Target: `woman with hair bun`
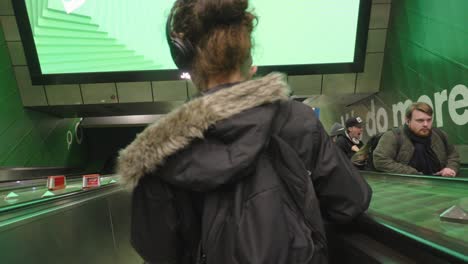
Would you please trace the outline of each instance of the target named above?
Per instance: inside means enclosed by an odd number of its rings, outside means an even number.
[[[166,31],[171,54],[178,67],[189,71],[201,95],[168,114],[156,123],[149,126],[128,146],[119,153],[118,172],[126,185],[133,189],[131,235],[132,245],[147,263],[270,264],[327,263],[327,246],[322,219],[341,223],[350,221],[368,208],[371,194],[370,188],[358,174],[350,162],[333,144],[310,107],[288,99],[289,91],[284,74],[272,73],[261,78],[251,79],[256,70],[251,57],[252,43],[251,34],[258,18],[248,10],[248,0],[180,0],[175,2],[168,19]],[[305,174],[298,176],[305,183],[294,187],[302,192],[292,194],[286,190],[282,177],[272,159],[270,143],[273,137],[284,144],[303,165]],[[291,196],[303,195],[304,207],[294,206]],[[276,132],[278,116],[287,117]]]

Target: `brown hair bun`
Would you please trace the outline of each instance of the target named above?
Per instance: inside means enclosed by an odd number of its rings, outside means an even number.
[[[195,15],[199,20],[199,21],[204,29],[215,27],[217,25],[228,25],[241,23],[244,19],[248,5],[248,0],[200,0],[195,4],[194,11]]]

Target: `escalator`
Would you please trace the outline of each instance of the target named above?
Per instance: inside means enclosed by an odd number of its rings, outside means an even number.
[[[466,216],[468,209],[468,178],[447,178],[435,176],[403,175],[362,171],[361,174],[367,181],[373,189],[373,196],[368,212],[347,228],[329,227],[328,234],[331,241],[332,263],[468,263],[468,224]]]
[[[101,176],[101,187],[94,188],[85,190],[81,188],[82,178],[78,177],[67,179],[67,188],[50,192],[46,187],[46,179],[37,179],[24,181],[0,182],[0,263],[106,263],[141,263],[139,256],[134,252],[129,243],[130,199],[130,193],[122,189],[118,183],[119,177],[115,175]]]

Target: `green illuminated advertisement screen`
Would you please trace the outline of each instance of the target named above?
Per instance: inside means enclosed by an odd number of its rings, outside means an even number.
[[[183,74],[177,70],[171,58],[165,35],[165,25],[167,16],[175,0],[20,0],[13,2],[32,77],[34,83],[50,84],[55,83],[155,80],[169,80],[180,79]],[[250,8],[258,17],[258,23],[253,35],[254,42],[253,61],[261,73],[272,71],[281,71],[291,74],[303,74],[349,72],[362,70],[369,16],[370,0],[297,0],[293,1],[267,0],[250,0]]]

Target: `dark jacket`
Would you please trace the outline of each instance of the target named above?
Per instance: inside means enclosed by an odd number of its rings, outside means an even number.
[[[130,145],[120,153],[119,172],[125,181],[132,186],[143,183],[151,189],[160,189],[161,184],[167,184],[173,190],[183,190],[187,193],[202,193],[204,198],[186,199],[188,206],[195,208],[189,218],[200,214],[201,227],[194,221],[193,228],[200,228],[201,240],[209,264],[221,263],[258,264],[285,264],[302,263],[291,259],[289,245],[301,241],[290,241],[292,231],[299,234],[301,230],[288,230],[288,222],[293,216],[286,213],[282,203],[280,183],[264,150],[271,135],[271,128],[277,108],[275,101],[287,99],[288,89],[281,74],[271,74],[260,79],[245,82],[198,98],[186,104],[157,123],[150,126]],[[346,157],[336,149],[310,107],[291,100],[290,117],[279,135],[295,149],[311,174],[316,194],[308,198],[316,204],[314,228],[321,234],[321,241],[317,241],[313,263],[326,262],[326,241],[321,217],[340,223],[349,221],[366,210],[370,202],[371,190]],[[162,234],[173,225],[174,218],[168,218],[166,225],[158,226]],[[154,246],[158,246],[175,238],[155,237]],[[171,211],[175,203],[166,203],[162,211]],[[161,256],[161,260],[172,258],[169,256]],[[175,195],[172,190],[169,195]]]
[[[353,146],[358,146],[356,147],[360,148],[364,145],[363,144],[360,140],[359,143],[360,144],[356,144],[349,139],[346,133],[340,133],[339,135],[338,133],[336,140],[336,144],[340,150],[341,149],[344,152],[349,159],[356,153],[352,149]]]
[[[398,140],[393,131],[387,131],[382,136],[378,144],[373,153],[373,160],[375,168],[380,171],[403,174],[420,174],[416,169],[408,165],[413,156],[414,150],[413,144],[406,133],[400,133],[401,139],[401,146],[399,146],[399,151],[397,154],[398,146]],[[452,144],[447,144],[447,149],[442,138],[440,137],[438,133],[432,133],[431,140],[431,147],[439,160],[443,168],[447,167],[453,169],[457,174],[460,164],[460,159],[456,150]],[[445,132],[441,131],[443,136],[447,138]],[[403,132],[403,127],[399,129]]]

